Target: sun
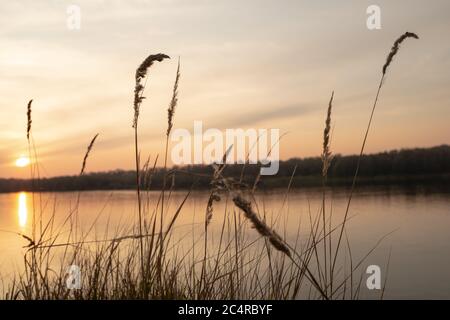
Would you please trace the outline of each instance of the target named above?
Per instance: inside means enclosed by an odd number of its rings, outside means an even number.
[[[23,156],[19,157],[15,162],[15,165],[18,167],[24,167],[30,164],[30,160],[29,158],[25,156]]]

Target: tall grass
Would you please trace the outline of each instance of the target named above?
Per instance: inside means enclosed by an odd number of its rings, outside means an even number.
[[[136,188],[138,208],[139,228],[139,234],[141,237],[143,233],[142,224],[143,224],[140,185],[141,185],[140,178],[140,158],[138,138],[138,124],[140,108],[142,102],[145,98],[143,95],[147,80],[147,74],[148,70],[153,64],[156,61],[160,62],[170,57],[162,53],[154,55],[149,55],[139,66],[136,70],[135,77],[135,84],[133,108],[134,108],[133,126],[134,130],[135,152],[136,180]],[[143,277],[144,275],[144,253],[142,236],[139,241],[140,245],[140,251],[141,271]],[[145,79],[145,84],[141,83],[143,79]]]
[[[364,136],[359,155],[356,166],[355,173],[353,178],[352,183],[350,194],[348,200],[346,209],[342,226],[339,233],[338,243],[337,244],[332,266],[332,274],[334,270],[336,262],[346,223],[351,202],[356,185],[356,183],[360,167],[361,160],[363,155],[369,132],[372,122],[374,114],[378,101],[379,97],[387,72],[388,68],[391,64],[400,47],[400,44],[408,38],[419,39],[419,37],[414,33],[406,32],[396,39],[390,51],[382,68],[382,75],[378,87],[368,122]]]
[[[357,299],[361,291],[361,281],[354,282],[363,262],[378,244],[359,260],[354,260],[348,239],[346,252],[340,250],[343,235],[347,233],[346,228],[351,200],[355,189],[360,163],[385,75],[401,43],[407,38],[418,38],[414,33],[405,33],[395,42],[382,70],[382,76],[364,137],[349,197],[343,219],[336,224],[332,225],[332,211],[326,211],[326,180],[332,158],[331,145],[331,128],[334,91],[329,100],[324,129],[322,159],[323,190],[320,208],[315,215],[310,208],[306,233],[299,228],[293,237],[279,231],[276,223],[270,224],[256,189],[260,175],[252,186],[225,176],[226,159],[231,147],[224,154],[221,163],[213,165],[210,194],[204,206],[205,214],[200,234],[196,234],[194,225],[188,234],[180,233],[177,223],[193,190],[187,190],[182,199],[173,209],[170,205],[173,184],[167,187],[165,179],[174,178],[177,170],[167,171],[167,159],[169,140],[177,105],[180,76],[180,63],[178,63],[171,101],[168,108],[168,123],[163,168],[165,177],[163,187],[156,201],[143,191],[149,188],[159,157],[150,165],[150,158],[141,168],[138,135],[138,122],[148,70],[156,60],[160,62],[169,57],[163,54],[149,55],[136,70],[133,110],[134,148],[136,172],[136,187],[138,218],[135,224],[120,226],[109,236],[109,227],[101,238],[92,233],[98,216],[86,232],[77,233],[78,225],[71,222],[74,212],[78,213],[79,195],[75,210],[71,211],[61,220],[54,209],[43,222],[43,210],[40,206],[41,226],[37,235],[33,226],[32,235],[20,234],[28,242],[24,260],[24,270],[15,277],[3,297],[9,299],[300,299]],[[66,266],[76,264],[82,269],[82,286],[78,291],[67,288]],[[88,146],[79,175],[84,174],[87,158],[92,155],[97,134]],[[30,142],[31,124],[31,100],[27,109],[27,138]],[[225,206],[221,215],[216,212],[215,204],[220,202]],[[217,230],[216,237],[207,237],[213,225]],[[337,266],[343,256],[351,262]],[[290,182],[285,195],[285,201],[291,186]],[[255,230],[250,233],[248,226]]]

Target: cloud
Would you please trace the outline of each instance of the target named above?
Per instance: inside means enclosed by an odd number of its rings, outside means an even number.
[[[67,157],[83,153],[93,134],[100,132],[97,149],[119,160],[132,139],[130,129],[134,69],[147,54],[161,51],[182,58],[182,69],[179,106],[175,118],[175,126],[191,126],[194,119],[203,120],[208,127],[227,128],[285,125],[284,129],[291,132],[298,131],[298,123],[313,136],[321,129],[330,91],[336,91],[334,116],[346,118],[337,125],[337,134],[349,141],[360,124],[352,120],[366,118],[384,60],[393,40],[407,29],[418,33],[422,39],[403,48],[388,77],[376,116],[398,123],[397,141],[412,141],[416,138],[406,133],[407,127],[425,123],[431,132],[420,137],[421,141],[449,142],[447,136],[436,134],[448,128],[440,122],[428,119],[437,113],[441,119],[450,117],[449,93],[450,75],[447,71],[450,61],[450,43],[442,41],[442,34],[449,26],[450,1],[438,0],[426,7],[421,0],[378,1],[382,11],[382,31],[369,31],[365,26],[367,2],[356,0],[339,3],[331,0],[316,2],[292,0],[280,1],[270,0],[228,0],[206,1],[184,0],[126,1],[78,0],[83,18],[80,32],[70,32],[66,27],[66,7],[73,2],[67,0],[54,1],[0,1],[0,36],[3,40],[0,55],[0,121],[1,161],[9,161],[27,144],[24,139],[25,111],[27,99],[34,98],[33,127],[40,154],[46,157]],[[141,141],[155,149],[164,134],[166,114],[176,64],[174,60],[160,65],[151,73],[142,116]],[[400,114],[408,113],[408,125]]]
[[[219,120],[207,121],[212,125],[210,126],[223,129],[230,128],[234,128],[254,126],[260,123],[268,121],[274,124],[278,120],[282,120],[288,118],[297,117],[317,111],[319,109],[309,106],[291,105],[293,106],[273,107],[262,110],[258,110],[250,112],[233,113],[233,115],[223,116],[219,116]]]

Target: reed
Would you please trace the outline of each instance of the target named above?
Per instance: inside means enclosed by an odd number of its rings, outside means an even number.
[[[139,235],[142,236],[143,232],[142,226],[143,222],[142,215],[142,207],[140,189],[140,180],[141,172],[140,174],[138,131],[138,125],[140,106],[145,97],[143,95],[146,84],[141,83],[145,77],[146,82],[148,78],[147,75],[148,70],[156,61],[161,63],[164,59],[168,59],[171,57],[160,53],[155,55],[149,55],[139,66],[136,70],[135,75],[134,104],[133,102],[134,114],[133,120],[134,136],[135,157],[136,179],[136,190],[138,206],[138,221]],[[140,239],[140,251],[141,271],[143,277],[144,275],[144,251],[142,237]]]
[[[163,233],[164,219],[165,211],[164,213],[165,203],[165,194],[167,182],[167,169],[169,145],[169,139],[170,135],[173,125],[173,120],[175,112],[176,107],[178,103],[178,90],[180,75],[180,59],[178,59],[178,63],[175,80],[172,92],[172,97],[167,112],[168,116],[167,121],[168,122],[167,126],[165,144],[164,160],[163,169],[163,182],[161,192],[160,220],[159,222],[160,224],[159,249],[158,268],[162,269],[162,264],[164,248]],[[175,175],[174,173],[171,178],[174,179]],[[159,283],[159,287],[163,284]]]
[[[396,39],[390,51],[382,68],[382,74],[375,97],[369,119],[366,129],[361,147],[356,166],[355,173],[353,177],[352,183],[344,217],[343,223],[339,233],[339,237],[334,255],[332,267],[332,273],[334,273],[335,267],[336,262],[346,223],[351,202],[356,185],[356,183],[360,167],[361,160],[363,155],[367,139],[372,122],[374,113],[377,105],[382,86],[383,86],[385,77],[388,69],[399,50],[400,44],[408,38],[419,39],[419,37],[414,33],[406,32]]]
[[[326,233],[327,235],[326,227],[327,229],[326,220],[326,203],[325,199],[326,197],[325,190],[328,171],[331,163],[332,158],[331,147],[331,139],[330,135],[331,129],[331,117],[334,94],[333,90],[328,105],[327,113],[323,137],[323,149],[321,159],[322,157],[322,209],[321,207],[322,215],[322,231],[325,238],[323,241],[323,252],[324,268],[323,272],[325,285],[330,277],[330,287],[332,287],[332,278],[331,273],[328,269],[328,263],[331,263],[331,256],[329,260],[327,257],[327,244]],[[331,251],[331,233],[328,240],[328,247]],[[331,225],[329,229],[331,230]],[[331,216],[330,219],[331,222]]]
[[[250,202],[246,200],[238,193],[233,198],[234,204],[244,212],[244,216],[251,222],[253,227],[262,237],[266,238],[273,247],[287,256],[298,269],[301,275],[306,277],[319,293],[322,299],[330,300],[325,287],[325,291],[310,269],[307,262],[298,254],[294,248],[290,249],[290,246],[271,228],[262,220],[258,216],[253,210]],[[291,254],[291,250],[295,253],[300,262],[296,261]]]

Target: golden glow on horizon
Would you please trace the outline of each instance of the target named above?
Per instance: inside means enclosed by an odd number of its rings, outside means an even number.
[[[15,162],[15,165],[18,167],[24,167],[29,165],[30,164],[30,160],[29,158],[25,156],[23,156],[19,157]]]
[[[18,222],[20,227],[23,228],[26,226],[27,222],[28,215],[27,204],[27,195],[25,192],[21,192],[18,197]]]

